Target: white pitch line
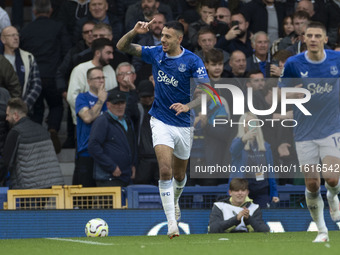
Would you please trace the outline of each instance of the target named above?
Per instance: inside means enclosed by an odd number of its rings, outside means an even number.
[[[47,238],[45,239],[60,241],[66,241],[71,242],[82,243],[94,245],[105,245],[103,246],[111,245],[115,245],[111,243],[103,243],[90,241],[76,240],[69,239],[57,238]]]

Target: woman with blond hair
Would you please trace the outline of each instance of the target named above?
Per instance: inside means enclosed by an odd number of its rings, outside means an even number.
[[[233,139],[231,147],[232,166],[237,168],[237,172],[231,174],[230,179],[238,177],[241,178],[247,178],[249,183],[249,197],[253,199],[255,203],[259,204],[261,208],[265,208],[270,207],[271,202],[278,203],[279,201],[275,177],[274,173],[269,171],[269,166],[273,166],[273,159],[270,145],[264,141],[263,134],[261,128],[264,122],[257,118],[254,114],[248,112],[241,116],[239,121],[238,132],[237,136]]]

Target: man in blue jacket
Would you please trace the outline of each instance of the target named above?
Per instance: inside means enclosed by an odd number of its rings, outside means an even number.
[[[131,120],[124,115],[126,104],[125,94],[120,91],[112,91],[108,94],[107,101],[107,105],[108,111],[98,117],[92,125],[88,146],[88,150],[94,161],[94,167],[93,174],[97,187],[110,186],[119,186],[126,187],[135,176],[135,168],[137,161],[137,144],[134,129]]]

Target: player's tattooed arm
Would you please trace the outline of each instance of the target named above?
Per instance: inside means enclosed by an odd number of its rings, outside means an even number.
[[[132,43],[133,38],[138,34],[133,30],[131,30],[120,39],[117,44],[117,49],[121,50],[122,51],[131,55],[140,57],[141,55],[142,49],[141,45],[135,44]]]
[[[190,109],[197,107],[197,106],[201,105],[201,96],[199,96],[195,98],[190,102],[186,104]],[[211,89],[206,88],[201,85],[198,85],[196,89],[204,88],[211,92],[212,94],[213,92],[209,90]],[[207,102],[208,102],[212,99],[209,97],[207,97]]]
[[[140,57],[141,55],[142,49],[141,45],[135,44],[132,43],[133,38],[138,34],[144,34],[148,32],[149,30],[149,26],[154,22],[154,18],[149,22],[143,22],[141,21],[137,22],[134,28],[126,34],[118,41],[117,46],[118,49],[131,55]]]

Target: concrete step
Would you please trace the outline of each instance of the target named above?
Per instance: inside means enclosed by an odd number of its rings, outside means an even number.
[[[75,162],[74,164],[75,158],[75,149],[62,149],[60,153],[57,155],[60,165],[61,170],[64,178],[65,185],[72,185],[72,179],[75,166]]]
[[[72,181],[74,169],[75,166],[74,163],[60,163],[60,165],[62,173],[64,180],[64,184],[67,185],[72,185]]]
[[[59,162],[64,163],[74,163],[75,159],[75,149],[62,149],[60,153],[58,154],[57,155]]]

